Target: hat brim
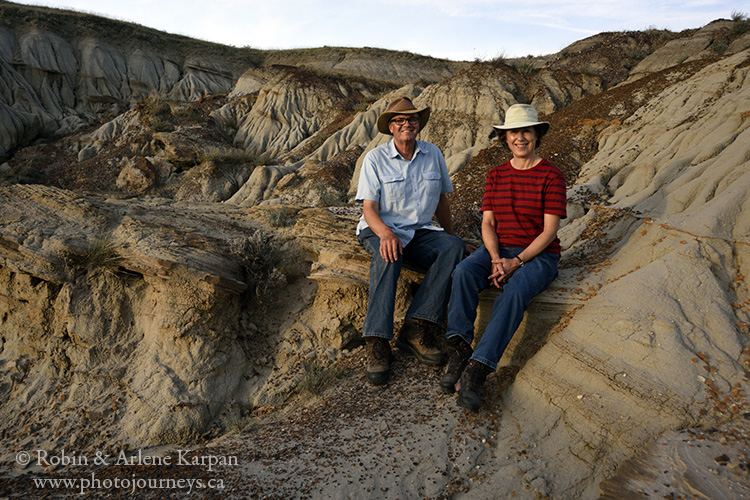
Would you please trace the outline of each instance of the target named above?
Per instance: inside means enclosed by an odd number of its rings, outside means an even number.
[[[422,130],[426,125],[429,119],[431,111],[431,107],[425,107],[425,109],[419,110],[389,111],[382,113],[377,120],[377,127],[379,132],[388,135],[392,135],[389,129],[389,123],[392,117],[398,115],[402,115],[419,114],[420,118],[420,123],[419,130]]]
[[[550,127],[550,122],[516,122],[508,125],[494,125],[493,128],[497,130],[505,131],[510,130],[531,127],[538,127],[540,130],[542,136],[547,133]]]

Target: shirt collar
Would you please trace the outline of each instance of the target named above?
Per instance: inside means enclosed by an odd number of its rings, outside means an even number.
[[[388,143],[388,154],[390,158],[395,158],[401,156],[395,147],[395,143],[393,139]],[[416,158],[417,154],[421,152],[426,154],[426,151],[422,151],[420,147],[421,141],[417,140],[416,142],[414,156],[413,154],[412,162]]]

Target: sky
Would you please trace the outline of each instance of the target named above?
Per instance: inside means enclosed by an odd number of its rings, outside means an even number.
[[[13,0],[17,3],[69,9],[135,23],[171,33],[234,46],[261,49],[309,48],[326,46],[383,48],[460,61],[490,60],[499,57],[517,57],[554,54],[574,42],[601,32],[658,29],[677,31],[702,27],[715,19],[730,19],[733,13],[750,14],[750,1],[687,0],[669,1],[647,0],[540,0],[536,1],[484,0],[212,0]]]

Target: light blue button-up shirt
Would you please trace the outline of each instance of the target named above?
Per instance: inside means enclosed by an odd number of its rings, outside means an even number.
[[[379,203],[379,214],[384,223],[390,227],[405,247],[411,240],[417,230],[422,228],[443,230],[433,224],[432,219],[437,207],[440,195],[449,192],[453,189],[443,154],[437,146],[428,142],[416,141],[415,151],[411,161],[405,159],[397,150],[392,140],[373,149],[366,154],[360,173],[356,201],[362,203],[365,199]],[[363,215],[357,227],[357,233],[368,227]]]

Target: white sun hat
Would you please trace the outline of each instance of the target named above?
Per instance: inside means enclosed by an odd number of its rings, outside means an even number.
[[[526,104],[514,104],[507,109],[505,116],[505,121],[503,125],[494,125],[493,127],[498,130],[507,130],[531,127],[538,127],[540,137],[545,134],[550,129],[550,122],[543,122],[539,121],[537,112],[533,106]]]

